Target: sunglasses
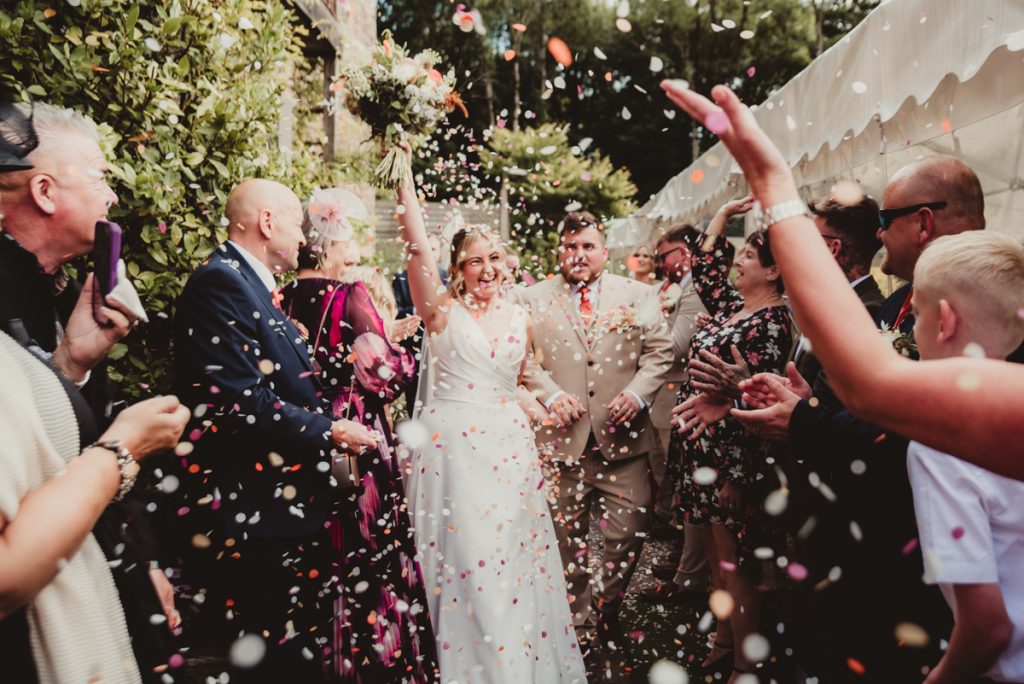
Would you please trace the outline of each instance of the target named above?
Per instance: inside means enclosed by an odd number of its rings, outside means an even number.
[[[910,206],[895,208],[880,209],[878,214],[880,229],[884,231],[890,227],[895,219],[916,213],[922,209],[939,210],[947,207],[947,202],[943,201],[932,202],[917,204]]]
[[[660,253],[655,257],[656,261],[661,262],[665,261],[668,256],[673,253],[687,248],[681,246],[669,250],[663,253]]]

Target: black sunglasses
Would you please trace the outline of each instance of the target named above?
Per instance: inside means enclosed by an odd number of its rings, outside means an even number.
[[[947,207],[947,202],[943,201],[916,204],[911,206],[895,208],[880,209],[878,213],[879,223],[881,231],[887,230],[895,219],[912,214],[922,209],[939,210]]]
[[[669,250],[663,253],[659,253],[655,258],[655,260],[660,262],[665,260],[669,255],[677,251],[681,250],[686,249],[686,247],[680,246]]]

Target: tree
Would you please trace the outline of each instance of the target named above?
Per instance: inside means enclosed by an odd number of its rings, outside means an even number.
[[[0,50],[6,67],[0,75],[0,88],[17,99],[35,97],[76,109],[99,122],[119,204],[111,209],[111,217],[125,228],[123,257],[151,318],[114,349],[111,377],[128,394],[136,396],[169,390],[169,346],[173,302],[191,271],[227,236],[220,216],[228,190],[241,179],[253,176],[281,179],[303,196],[315,185],[340,181],[341,169],[325,164],[311,147],[301,146],[285,156],[277,147],[277,128],[283,89],[304,70],[300,38],[292,13],[282,3],[253,0],[171,0],[157,4],[127,0],[94,0],[77,6],[64,2],[52,8],[27,0],[0,11]]]
[[[481,167],[484,174],[496,178],[503,175],[508,178],[511,200],[512,236],[528,259],[536,262],[540,272],[552,272],[556,262],[554,250],[549,249],[549,237],[554,227],[568,211],[585,209],[600,217],[623,216],[636,209],[631,200],[637,190],[624,169],[615,169],[609,160],[597,150],[570,144],[566,126],[549,123],[514,131],[508,128],[494,128],[486,147],[480,149]]]

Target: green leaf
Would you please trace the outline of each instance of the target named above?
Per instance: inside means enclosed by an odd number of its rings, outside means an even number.
[[[129,8],[125,18],[125,26],[124,33],[129,36],[133,36],[134,29],[139,17],[140,6],[136,4]]]
[[[47,95],[46,90],[41,86],[37,84],[34,84],[27,87],[27,92],[40,97],[46,97]]]
[[[181,26],[183,21],[183,16],[176,16],[168,19],[165,23],[163,28],[165,35],[172,36],[177,33]]]

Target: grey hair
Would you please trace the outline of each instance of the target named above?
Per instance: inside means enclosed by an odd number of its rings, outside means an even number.
[[[96,123],[84,115],[70,108],[60,107],[44,102],[37,102],[33,105],[26,103],[17,103],[16,108],[27,117],[32,116],[33,125],[40,140],[40,147],[44,146],[45,141],[51,142],[62,133],[77,133],[99,142],[100,136]]]

